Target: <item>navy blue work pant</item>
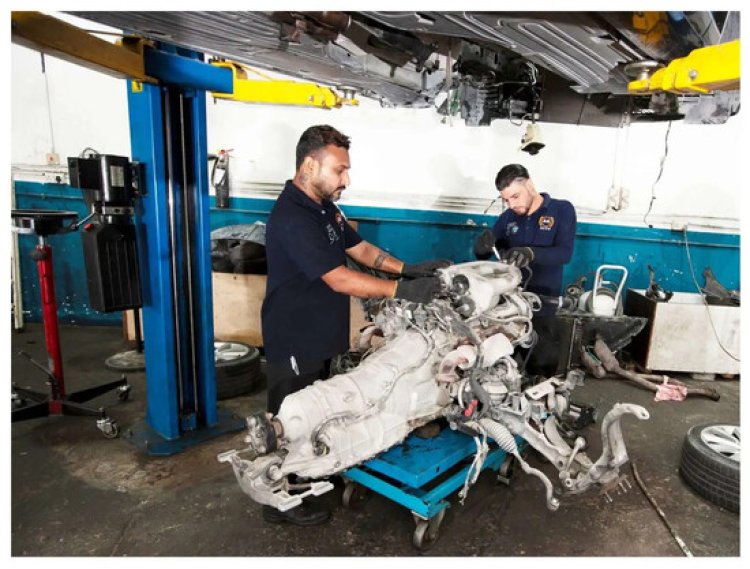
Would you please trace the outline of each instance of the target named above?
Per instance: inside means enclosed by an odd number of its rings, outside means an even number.
[[[267,411],[276,415],[285,397],[304,388],[319,379],[325,379],[329,378],[331,358],[316,362],[299,362],[295,371],[290,361],[283,364],[268,362],[267,367]]]

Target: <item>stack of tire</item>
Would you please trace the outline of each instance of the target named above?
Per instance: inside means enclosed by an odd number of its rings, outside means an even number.
[[[258,349],[249,345],[233,341],[215,341],[214,346],[217,399],[221,400],[248,394],[259,387],[261,377],[260,354]]]
[[[211,248],[212,270],[216,272],[242,274],[267,274],[267,267],[265,245],[265,226],[259,223],[253,224],[227,226],[213,231],[211,235]]]
[[[240,274],[267,274],[265,243],[265,224],[257,222],[253,224],[232,225],[216,229],[211,234],[211,248],[212,270],[218,272]],[[258,388],[261,379],[260,354],[258,348],[236,341],[216,341],[214,345],[217,399],[221,400],[247,394]]]
[[[228,239],[212,239],[211,248],[212,270],[216,272],[243,274],[267,274],[267,265],[264,245],[249,241]]]

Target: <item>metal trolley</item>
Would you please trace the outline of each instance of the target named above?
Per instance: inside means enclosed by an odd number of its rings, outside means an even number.
[[[439,528],[449,504],[446,498],[462,486],[471,467],[471,459],[477,451],[473,437],[445,428],[434,438],[421,438],[412,434],[403,443],[360,465],[346,470],[343,474],[345,485],[342,497],[343,506],[353,508],[363,501],[369,489],[409,509],[413,515],[416,525],[412,541],[416,548],[423,551],[428,549],[438,540]],[[498,479],[507,484],[511,473],[514,457],[493,444],[480,470],[492,469],[498,473]],[[516,438],[520,449],[526,443],[522,439]]]

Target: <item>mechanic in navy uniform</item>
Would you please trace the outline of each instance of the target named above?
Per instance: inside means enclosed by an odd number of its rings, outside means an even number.
[[[576,212],[571,202],[552,198],[546,193],[537,192],[526,168],[519,164],[510,164],[503,167],[496,176],[495,185],[507,208],[500,216],[491,230],[486,230],[475,240],[474,251],[479,259],[489,258],[493,253],[493,247],[497,250],[501,260],[518,265],[529,279],[524,289],[539,294],[543,301],[542,309],[534,315],[534,326],[540,340],[529,361],[529,370],[549,375],[555,373],[557,358],[556,350],[557,332],[554,321],[554,314],[560,301],[563,266],[571,260],[576,230]]]
[[[493,253],[493,246],[497,249],[502,261],[515,264],[522,269],[528,267],[532,273],[525,289],[550,299],[561,295],[563,265],[569,262],[572,256],[576,227],[576,214],[573,205],[565,200],[553,199],[546,193],[538,193],[525,167],[519,164],[510,164],[503,167],[496,176],[495,185],[507,208],[500,216],[491,230],[486,230],[476,239],[474,249],[478,258],[489,258]],[[555,311],[549,302],[544,305],[552,308],[543,309],[547,314]]]
[[[440,282],[434,271],[451,263],[443,259],[415,264],[407,264],[387,254],[361,238],[335,204],[349,183],[349,138],[330,126],[319,125],[308,128],[301,136],[296,148],[296,173],[294,179],[286,183],[271,212],[266,229],[266,249],[268,268],[267,289],[262,308],[262,329],[267,366],[268,388],[267,411],[276,415],[285,396],[328,376],[331,358],[349,350],[350,296],[365,298],[398,298],[419,303],[429,302],[440,289]],[[302,505],[282,513],[269,505],[262,508],[266,521],[311,525],[326,522],[331,512],[304,500]],[[404,277],[398,280],[383,279],[346,267],[347,256],[363,266]]]

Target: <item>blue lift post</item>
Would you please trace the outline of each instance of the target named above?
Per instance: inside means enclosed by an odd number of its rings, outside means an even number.
[[[132,159],[144,165],[144,183],[135,218],[142,279],[144,346],[147,375],[147,410],[145,420],[132,427],[127,434],[135,445],[151,455],[166,456],[220,434],[244,428],[244,421],[235,415],[217,410],[216,399],[211,269],[206,127],[206,90],[232,92],[231,71],[202,63],[203,54],[160,44],[156,49],[144,48],[144,62],[147,73],[161,82],[157,85],[128,81],[128,98]]]
[[[361,485],[409,509],[418,521],[413,543],[420,549],[426,549],[437,537],[438,526],[449,503],[446,498],[462,487],[471,466],[465,463],[468,458],[474,456],[477,450],[473,437],[445,428],[436,437],[423,439],[411,434],[405,441],[359,466],[348,469],[342,474],[346,479]],[[498,471],[508,455],[505,451],[493,445],[480,470]],[[520,450],[527,444],[520,437],[515,437]],[[429,538],[426,533],[430,523],[436,524]],[[420,522],[426,524],[425,528],[420,527]]]

